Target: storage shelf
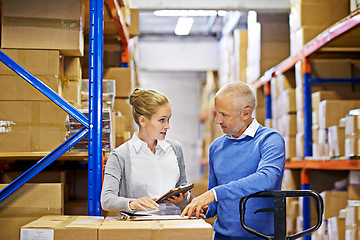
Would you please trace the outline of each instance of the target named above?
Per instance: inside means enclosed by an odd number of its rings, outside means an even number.
[[[283,73],[294,67],[297,62],[304,59],[319,50],[325,45],[341,35],[349,31],[355,27],[360,24],[360,8],[358,10],[336,23],[321,33],[316,37],[304,46],[304,48],[297,55],[291,56],[287,58],[277,65],[269,70],[260,78],[252,84],[251,84],[254,89],[258,88],[262,86],[267,82],[270,81],[273,76],[278,74]],[[338,51],[342,48],[334,48]],[[326,50],[329,51],[329,49]]]
[[[293,161],[289,160],[291,161],[286,161],[285,168],[290,169],[303,169],[322,170],[360,170],[360,160],[307,160],[299,160]]]
[[[0,153],[0,163],[1,161],[22,160],[31,161],[35,160],[36,161],[41,159],[49,154],[51,152],[7,152],[5,153]],[[57,159],[59,160],[72,161],[87,161],[88,157],[88,152],[66,152],[66,153],[62,155]]]

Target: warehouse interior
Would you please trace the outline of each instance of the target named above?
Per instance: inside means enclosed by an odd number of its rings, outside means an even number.
[[[242,81],[248,84],[256,94],[257,106],[253,117],[263,126],[277,130],[284,137],[286,162],[281,190],[314,190],[322,196],[324,203],[324,213],[320,228],[303,239],[359,239],[360,231],[360,6],[359,0],[244,0],[240,1],[108,0],[103,0],[103,23],[102,46],[97,49],[102,53],[101,63],[93,62],[91,26],[91,0],[36,0],[30,6],[26,0],[0,0],[1,30],[0,61],[6,54],[87,117],[92,97],[89,82],[92,67],[101,69],[103,86],[102,99],[102,136],[99,162],[103,171],[110,152],[130,139],[137,130],[128,101],[130,93],[136,88],[153,89],[165,94],[170,100],[172,114],[167,138],[175,139],[181,143],[184,150],[187,180],[196,184],[192,192],[197,197],[208,190],[209,148],[213,141],[224,134],[215,120],[214,95],[225,84],[235,81]],[[8,196],[3,197],[5,189],[64,142],[77,134],[82,127],[78,119],[60,108],[31,85],[5,62],[0,64],[0,234],[6,239],[31,239],[20,234],[29,234],[28,229],[54,229],[56,237],[50,239],[64,239],[76,227],[91,219],[89,167],[89,149],[88,136],[81,140]],[[301,198],[286,198],[286,234],[294,234],[316,224],[318,219],[315,204]],[[104,224],[100,216],[76,236],[80,239],[110,239],[113,234],[126,235],[133,226],[119,228]],[[211,239],[215,217],[200,223],[194,239]],[[181,20],[190,22],[190,31],[181,34],[175,29]],[[180,224],[173,230],[185,239],[192,230]],[[154,239],[165,239],[166,232],[154,236],[154,225],[140,227],[150,231]],[[119,212],[108,212],[100,209],[102,217],[117,217]],[[141,232],[131,231],[132,239],[145,239]],[[59,222],[68,233],[56,232]],[[172,228],[164,224],[155,229]]]

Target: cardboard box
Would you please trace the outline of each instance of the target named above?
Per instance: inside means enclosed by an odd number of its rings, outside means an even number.
[[[246,82],[246,76],[247,58],[248,38],[248,32],[247,30],[243,30],[235,29],[234,32],[234,44],[235,72],[235,79],[241,81]]]
[[[115,112],[121,112],[121,114],[125,116],[131,123],[133,119],[132,111],[131,110],[131,106],[128,102],[128,99],[126,98],[122,98],[116,97],[115,100],[114,108]]]
[[[20,240],[35,239],[43,239],[66,240],[70,239],[87,240],[97,240],[98,229],[103,221],[103,217],[85,216],[62,216],[57,215],[53,216],[44,216],[21,227]]]
[[[339,211],[347,206],[347,192],[345,191],[324,191],[320,193],[320,194],[323,199],[324,203],[324,220],[326,220],[332,217],[335,217],[339,215]]]
[[[345,223],[346,227],[356,226],[360,224],[360,206],[347,206],[346,208]]]
[[[295,137],[297,133],[297,118],[296,114],[285,114],[282,116],[281,133],[285,136],[290,136]]]
[[[313,59],[311,62],[311,72],[312,78],[336,78],[341,79],[348,78],[352,78],[352,64],[350,59]]]
[[[345,116],[345,131],[346,137],[356,137],[360,132],[358,131],[360,126],[358,126],[359,119],[358,121],[359,116],[355,115],[349,115]]]
[[[39,91],[20,76],[12,75],[0,75],[0,100],[48,100],[48,98]],[[55,92],[59,94],[59,90],[61,82],[57,76],[40,76],[36,77]]]
[[[331,126],[328,128],[329,146],[329,156],[332,157],[336,157],[345,156],[345,128],[337,125],[333,125],[335,126]]]
[[[11,49],[0,49],[8,56],[28,71],[35,76],[58,76],[60,80],[64,74],[64,64],[63,59],[58,50],[33,50]],[[9,68],[4,64],[0,64],[0,71],[1,75],[18,75]]]
[[[84,35],[83,31],[84,19],[84,8],[81,0],[70,0],[58,1],[54,0],[38,1],[27,4],[22,0],[14,0],[10,1],[4,1],[2,7],[2,25],[1,44],[2,48],[25,49],[56,49],[61,51],[63,55],[74,56],[83,56],[84,46]]]
[[[2,130],[0,134],[0,152],[7,152],[51,151],[57,146],[64,142],[66,130],[65,125],[66,113],[54,103],[50,101],[0,101],[0,118]]]
[[[130,22],[131,20],[129,27],[128,25],[128,30],[131,37],[138,36],[140,31],[139,30],[139,9],[135,8],[130,8]]]
[[[296,105],[296,100],[295,93],[296,95],[295,89],[291,88],[283,91],[280,96],[282,102],[283,110],[282,109],[283,114],[294,113],[295,113],[297,108]]]
[[[289,23],[296,29],[297,27],[308,26],[320,25],[329,26],[340,20],[349,14],[349,2],[344,0],[338,1],[332,0],[330,1],[298,1],[292,5],[291,11],[291,15],[292,21]]]
[[[349,184],[348,187],[348,200],[360,200],[360,184]]]
[[[82,79],[82,71],[80,59],[79,57],[75,57],[65,56],[64,59],[64,73],[66,80],[74,80],[78,81]]]
[[[12,240],[16,240],[20,239],[20,230],[21,226],[35,220],[44,215],[58,215],[63,214],[64,210],[63,189],[63,185],[58,183],[54,183],[52,184],[26,184],[22,186],[17,190],[6,198],[0,203],[0,230],[2,239]],[[1,190],[9,184],[0,184],[0,190]]]
[[[296,136],[296,157],[303,158],[304,156],[304,133],[297,133]]]
[[[329,240],[345,240],[345,219],[337,216],[336,216],[328,219],[328,230]]]
[[[345,156],[347,157],[351,157],[358,156],[359,152],[357,141],[357,138],[355,137],[346,137],[345,140]]]
[[[285,146],[285,155],[286,159],[290,159],[297,156],[297,146],[296,137],[290,136],[284,136]]]
[[[345,117],[351,109],[355,109],[360,107],[360,101],[358,100],[325,100],[320,102],[319,107],[319,127],[322,128],[327,128],[334,125],[338,124],[338,123],[340,119],[341,118]]]
[[[129,97],[134,87],[134,83],[132,82],[131,75],[131,69],[129,68],[107,68],[109,69],[104,69],[104,79],[114,79],[116,82],[116,97]]]
[[[212,239],[212,226],[203,220],[178,220],[164,221],[166,220],[158,221],[120,221],[113,217],[107,217],[99,228],[99,236],[98,240],[107,240],[118,239],[119,235],[125,240],[137,240],[156,239],[160,240],[171,239],[195,239],[199,240],[204,239]]]
[[[82,81],[80,78],[79,80],[75,80],[63,81],[61,84],[61,88],[59,92],[59,96],[60,95],[67,101],[75,106],[81,106],[81,87]]]
[[[115,118],[115,135],[117,136],[119,135],[123,135],[124,132],[129,131],[130,131],[129,126],[128,119],[123,115],[116,115]]]

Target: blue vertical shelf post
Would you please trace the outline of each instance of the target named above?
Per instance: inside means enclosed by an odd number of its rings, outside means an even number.
[[[303,84],[304,106],[304,130],[305,128],[304,135],[304,155],[305,157],[312,156],[312,110],[311,89],[311,75],[310,62],[307,58],[303,62]]]
[[[310,60],[305,58],[302,63],[303,79],[303,83],[304,115],[304,157],[312,156],[312,111],[311,88],[311,75]],[[303,197],[303,229],[309,229],[311,224],[310,219],[311,221],[310,210],[310,201],[309,197]],[[309,174],[308,170],[302,170],[301,182],[301,186],[302,190],[309,190],[310,188]],[[311,240],[311,235],[304,236],[304,240]]]
[[[271,91],[270,82],[266,82],[264,85],[265,104],[265,119],[271,119],[272,117],[272,110],[271,103],[272,105],[271,96]]]
[[[104,0],[90,0],[89,41],[89,120],[89,126],[88,159],[88,215],[97,216],[101,216],[101,207],[100,200],[102,181],[102,98],[103,86],[102,82],[103,74],[103,16]]]

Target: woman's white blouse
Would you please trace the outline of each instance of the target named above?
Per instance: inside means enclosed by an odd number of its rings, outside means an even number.
[[[170,144],[163,140],[157,142],[155,154],[151,152],[150,148],[147,145],[147,143],[138,138],[136,132],[130,140],[131,174],[132,189],[134,198],[140,198],[146,196],[153,198],[158,198],[170,189],[174,188],[180,176],[180,172],[176,155]]]

